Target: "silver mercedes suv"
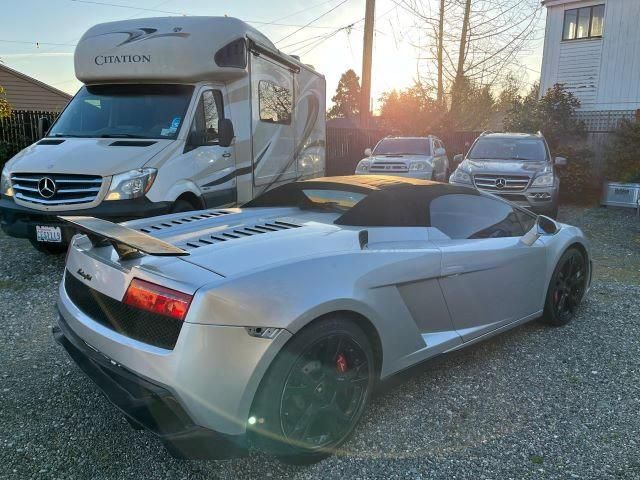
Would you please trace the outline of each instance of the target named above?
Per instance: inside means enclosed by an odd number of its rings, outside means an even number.
[[[508,133],[483,132],[475,141],[465,156],[456,154],[454,161],[458,166],[449,179],[450,183],[468,185],[497,195],[535,212],[553,217],[557,215],[560,181],[554,166],[566,164],[566,159],[562,157],[552,158],[547,144],[542,134]]]

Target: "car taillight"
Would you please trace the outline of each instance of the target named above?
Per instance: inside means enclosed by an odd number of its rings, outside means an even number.
[[[171,317],[182,321],[186,316],[193,296],[139,279],[133,279],[126,292],[123,301],[127,305],[162,315]]]

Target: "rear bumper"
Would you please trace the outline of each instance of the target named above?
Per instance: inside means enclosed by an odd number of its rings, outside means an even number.
[[[58,327],[53,327],[52,332],[54,338],[66,351],[71,358],[79,367],[101,390],[110,402],[124,414],[132,425],[149,430],[158,437],[173,456],[180,458],[203,459],[216,459],[231,458],[244,455],[247,450],[246,435],[229,435],[195,425],[178,401],[168,390],[144,379],[92,349],[70,329],[61,315]]]
[[[165,214],[169,212],[171,206],[170,202],[152,202],[145,197],[131,200],[106,201],[93,208],[87,209],[50,212],[33,209],[16,204],[12,199],[2,196],[0,200],[0,226],[5,233],[14,237],[36,241],[35,225],[61,226],[63,243],[69,243],[75,233],[74,229],[64,224],[57,219],[57,215],[68,215],[91,216],[106,219],[116,223],[139,218],[151,217]]]

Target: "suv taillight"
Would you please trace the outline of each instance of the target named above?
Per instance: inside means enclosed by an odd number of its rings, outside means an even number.
[[[192,295],[187,294],[145,281],[138,279],[133,279],[126,292],[123,301],[127,305],[158,314],[171,317],[181,321],[186,317],[190,304],[193,298]]]

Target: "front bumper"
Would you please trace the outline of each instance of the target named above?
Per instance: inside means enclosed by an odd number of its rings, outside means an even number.
[[[525,190],[517,192],[509,193],[492,190],[477,189],[478,190],[498,196],[517,205],[528,209],[536,213],[543,214],[549,214],[553,212],[558,200],[557,191],[556,187],[542,188],[532,188],[530,187]],[[450,180],[451,184],[473,188],[477,188],[473,184],[461,183]]]
[[[152,217],[169,213],[171,206],[170,202],[152,202],[145,197],[131,200],[105,201],[93,208],[87,209],[50,212],[33,209],[16,204],[11,198],[3,196],[0,199],[0,226],[5,233],[14,237],[36,241],[36,225],[59,226],[62,231],[63,243],[68,244],[75,233],[74,229],[57,219],[57,215],[77,216],[91,216],[106,219],[116,223],[139,218]]]
[[[158,436],[170,453],[177,458],[204,459],[215,459],[230,458],[244,455],[247,450],[246,435],[227,435],[195,425],[173,395],[167,390],[134,374],[122,366],[93,350],[70,329],[63,317],[59,318],[59,326],[52,328],[53,337],[66,351],[71,358],[88,377],[95,382],[110,402],[123,412],[132,426],[149,430]]]

